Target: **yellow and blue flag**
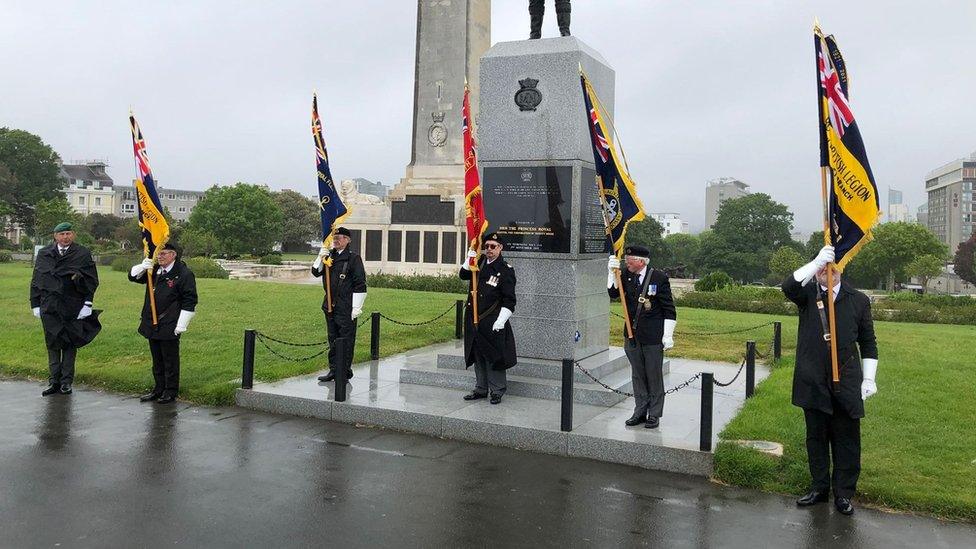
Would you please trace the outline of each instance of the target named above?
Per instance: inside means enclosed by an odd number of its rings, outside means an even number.
[[[637,196],[635,185],[626,168],[619,160],[611,135],[612,131],[607,131],[598,97],[580,68],[580,75],[584,98],[587,119],[590,131],[595,167],[608,240],[612,254],[622,258],[627,226],[630,222],[643,220],[645,216],[643,205]]]
[[[312,132],[316,150],[317,173],[320,212],[321,218],[323,247],[331,247],[333,236],[335,231],[350,212],[343,203],[332,177],[325,144],[322,134],[322,124],[317,111],[317,96],[313,94],[312,123]],[[331,257],[326,260],[327,264],[331,265]]]
[[[137,176],[136,184],[138,222],[141,228],[145,257],[155,259],[156,251],[169,241],[170,231],[169,226],[164,214],[154,181],[148,158],[147,148],[140,129],[133,115],[130,114],[130,126],[132,133]]]
[[[818,25],[814,27],[817,65],[821,166],[829,168],[830,176],[826,216],[829,221],[829,231],[825,231],[825,243],[834,246],[836,266],[841,272],[863,245],[872,239],[871,229],[878,223],[881,214],[877,189],[858,126],[850,106],[847,68],[833,35],[824,36]]]

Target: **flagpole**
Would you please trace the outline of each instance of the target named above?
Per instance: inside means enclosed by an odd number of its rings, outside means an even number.
[[[151,267],[147,273],[147,288],[149,296],[152,324],[154,327],[158,326],[158,318],[154,295],[153,279],[153,269]],[[134,114],[130,105],[130,129],[132,133],[133,140],[135,141],[136,137],[134,122]],[[138,181],[142,181],[137,159],[134,157],[134,166]],[[144,254],[149,259],[148,246],[148,242],[143,234]],[[156,266],[157,260],[155,248],[152,257],[152,266]],[[139,219],[139,227],[142,228],[141,218]],[[136,188],[137,198],[140,191]],[[143,189],[145,188],[143,181]]]
[[[836,333],[835,310],[833,287],[834,289],[834,263],[832,262],[827,265],[827,281],[828,289],[826,293],[828,297],[827,302],[829,324],[831,367],[832,365],[832,379],[836,389],[839,384],[838,351],[837,352]],[[831,245],[829,214],[829,196],[827,182],[828,177],[827,175],[828,167],[822,165],[821,170],[824,222],[824,237],[826,245]]]
[[[332,296],[331,292],[330,269],[331,257],[329,263],[323,260],[323,268],[325,272],[325,278],[327,309],[327,313],[332,313],[333,309]],[[323,248],[326,244],[327,239],[323,241]]]

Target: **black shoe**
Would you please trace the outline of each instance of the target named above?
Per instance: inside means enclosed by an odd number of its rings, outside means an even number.
[[[161,394],[154,392],[149,393],[139,397],[139,402],[145,402],[154,401],[160,398]]]
[[[797,507],[805,507],[828,501],[828,494],[826,491],[822,492],[815,490],[813,490],[796,500]]]
[[[648,417],[645,423],[644,427],[648,429],[654,429],[659,427],[659,417]]]
[[[490,404],[494,405],[500,403],[502,399],[502,395],[501,394],[493,393],[490,397]]]
[[[835,506],[838,512],[844,515],[850,515],[854,513],[854,508],[850,499],[848,498],[839,498],[835,498]]]
[[[625,426],[635,426],[645,422],[645,413],[636,413],[630,418],[625,421]]]
[[[157,403],[162,404],[167,404],[172,403],[176,401],[176,397],[173,395],[162,395],[157,401]]]
[[[347,373],[347,380],[353,378],[353,371],[351,370],[350,369]]]
[[[487,394],[478,393],[477,391],[473,391],[468,394],[463,396],[463,400],[470,401],[487,398]]]
[[[70,383],[63,383],[60,387],[60,393],[65,395],[73,393],[72,392],[72,387]]]
[[[56,384],[50,384],[46,389],[42,391],[42,396],[49,396],[60,392],[60,384],[54,383]]]
[[[334,372],[330,370],[327,374],[320,376],[317,377],[318,381],[323,382],[330,382],[334,380],[335,376]]]

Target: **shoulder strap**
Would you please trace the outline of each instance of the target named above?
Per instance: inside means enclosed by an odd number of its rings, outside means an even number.
[[[822,328],[822,334],[824,342],[830,342],[830,331],[826,313],[825,297],[822,292],[818,281],[814,281],[816,285],[817,297],[817,306]]]
[[[632,327],[636,329],[641,308],[645,300],[646,300],[647,290],[653,271],[653,269],[648,266],[643,282],[641,286],[641,290],[637,297],[635,309],[632,315],[631,314]]]

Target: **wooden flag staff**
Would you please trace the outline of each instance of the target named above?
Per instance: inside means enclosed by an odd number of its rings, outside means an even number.
[[[834,262],[827,264],[827,303],[829,323],[830,349],[832,372],[832,379],[836,389],[839,383],[838,353],[836,339],[835,307],[833,290],[834,286]],[[829,209],[828,177],[827,172],[829,168],[824,166],[821,170],[823,204],[824,222],[824,233],[825,245],[832,245],[831,239]]]

